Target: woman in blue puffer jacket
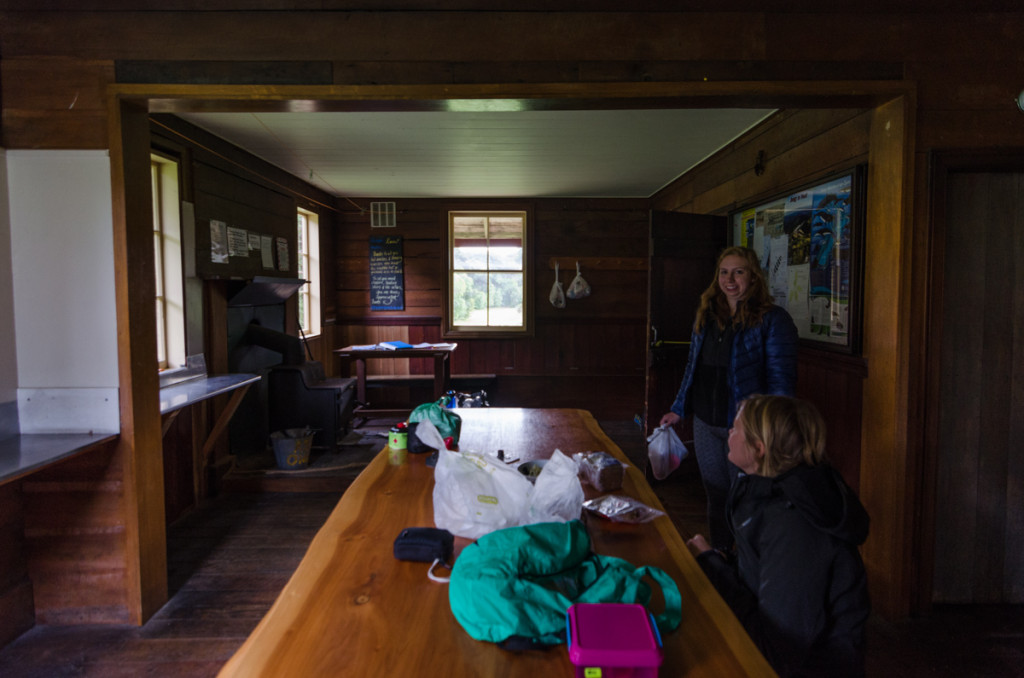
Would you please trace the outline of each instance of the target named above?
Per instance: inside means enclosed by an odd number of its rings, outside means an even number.
[[[727,460],[727,438],[739,403],[751,394],[794,396],[796,379],[798,334],[795,324],[785,309],[775,305],[755,251],[745,247],[729,247],[720,254],[714,279],[702,295],[693,331],[686,370],[677,396],[670,412],[661,417],[660,424],[674,425],[684,417],[693,415],[695,453],[708,500],[709,537],[714,548],[728,550],[732,545],[732,537],[725,519],[725,504],[729,489],[739,470]]]

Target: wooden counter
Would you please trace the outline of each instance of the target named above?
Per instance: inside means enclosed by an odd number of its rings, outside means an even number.
[[[542,651],[515,653],[470,638],[450,613],[447,586],[427,579],[427,564],[394,560],[392,542],[404,526],[433,526],[433,469],[425,465],[425,455],[409,455],[409,464],[389,466],[386,451],[378,455],[345,493],[270,611],[219,674],[223,678],[346,676],[544,677],[574,675],[565,644]],[[660,676],[770,676],[774,673],[700,570],[667,515],[644,525],[619,525],[588,515],[585,520],[596,552],[625,558],[637,566],[653,565],[664,569],[680,586],[683,616],[680,628],[664,636],[665,655]],[[525,460],[548,457],[556,447],[566,454],[600,449],[627,460],[587,411],[480,408],[457,410],[463,418],[461,450],[492,452],[500,448]],[[660,503],[638,469],[630,466],[621,492],[661,509]],[[660,612],[660,595],[651,606]]]

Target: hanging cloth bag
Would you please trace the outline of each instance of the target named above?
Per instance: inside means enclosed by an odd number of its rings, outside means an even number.
[[[570,299],[581,299],[591,294],[591,287],[581,275],[579,262],[577,260],[576,265],[577,273],[570,285],[567,295]]]
[[[502,529],[489,533],[463,549],[450,574],[449,603],[456,619],[473,639],[499,643],[510,649],[554,645],[566,641],[566,610],[575,603],[621,603],[649,605],[653,591],[643,577],[649,577],[660,586],[665,603],[663,612],[654,619],[663,634],[678,627],[682,617],[680,592],[674,580],[662,570],[654,566],[636,567],[624,559],[594,553],[585,527],[580,520],[565,523],[551,522]]]
[[[565,308],[566,304],[565,294],[561,283],[558,278],[558,264],[556,261],[555,266],[555,280],[549,295],[549,299],[552,305],[556,308]]]

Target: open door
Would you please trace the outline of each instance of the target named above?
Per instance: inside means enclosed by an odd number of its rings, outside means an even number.
[[[711,280],[717,258],[727,239],[727,219],[723,217],[676,212],[652,211],[650,220],[648,340],[645,405],[645,435],[649,434],[674,402],[686,365],[692,328],[700,296]],[[687,421],[681,435],[684,441],[692,440],[691,423]]]

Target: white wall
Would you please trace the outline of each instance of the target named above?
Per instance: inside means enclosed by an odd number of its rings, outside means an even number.
[[[11,270],[11,237],[7,185],[7,155],[4,149],[0,149],[0,405],[16,401],[17,375],[15,331],[15,320],[13,296],[13,282]]]
[[[118,375],[110,165],[108,151],[7,151],[8,189],[18,385],[19,418],[22,433],[92,430],[104,432],[119,430],[117,397]]]

